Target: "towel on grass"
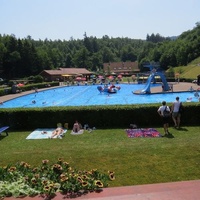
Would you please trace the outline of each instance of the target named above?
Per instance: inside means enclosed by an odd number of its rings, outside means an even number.
[[[77,132],[72,131],[74,130],[71,131],[71,135],[78,135],[83,134],[84,130],[85,129],[82,129]]]
[[[138,137],[162,137],[162,136],[157,130],[153,128],[148,128],[144,129],[140,128],[142,129],[126,129],[127,136],[131,138]]]
[[[31,133],[30,134],[26,139],[47,139],[51,137],[52,133],[55,129],[56,128],[39,128],[35,130]],[[67,131],[65,128],[63,133],[64,135]],[[57,136],[53,137],[56,138],[57,138]]]

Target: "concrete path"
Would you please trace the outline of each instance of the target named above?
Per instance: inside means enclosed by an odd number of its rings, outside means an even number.
[[[155,184],[140,185],[132,186],[118,187],[106,188],[102,190],[104,191],[97,193],[98,192],[93,192],[77,197],[68,197],[59,193],[52,199],[55,200],[69,199],[82,200],[135,200],[199,200],[200,198],[200,180],[195,180],[191,181],[187,181],[167,183]],[[24,200],[45,200],[45,198],[40,196],[35,196],[37,197],[29,197],[21,198]],[[16,198],[12,197],[8,197],[10,198],[6,198],[3,200],[16,200]]]

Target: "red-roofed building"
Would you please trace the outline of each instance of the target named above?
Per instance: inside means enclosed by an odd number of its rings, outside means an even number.
[[[111,73],[122,74],[131,75],[139,72],[140,71],[138,67],[138,62],[111,62],[113,63],[109,62],[111,63],[104,63],[103,66],[104,72],[107,74],[113,74]]]
[[[50,70],[45,70],[40,73],[40,74],[44,79],[46,81],[58,81],[56,80],[63,81],[64,79],[64,77],[71,76],[75,77],[79,76],[86,77],[84,78],[88,79],[90,75],[94,74],[95,73],[91,72],[84,68],[58,68],[60,69]]]

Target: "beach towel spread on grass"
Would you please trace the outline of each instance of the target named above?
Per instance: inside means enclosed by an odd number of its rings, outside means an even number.
[[[72,135],[79,135],[84,133],[84,129],[79,130],[78,132],[74,132],[72,129],[71,134]]]
[[[138,137],[162,137],[162,136],[156,129],[152,128],[148,128],[146,129],[126,129],[127,136],[131,138]]]
[[[35,130],[25,139],[47,139],[51,137],[52,133],[55,129],[56,128],[39,128]],[[63,133],[64,135],[67,131],[65,128]],[[56,138],[57,138],[57,136],[53,137]]]

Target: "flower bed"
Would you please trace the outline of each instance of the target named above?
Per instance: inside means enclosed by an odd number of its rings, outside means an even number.
[[[9,165],[4,167],[0,167],[0,197],[5,197],[12,196],[16,197],[27,196],[35,196],[39,194],[47,197],[51,197],[55,195],[55,193],[60,192],[67,195],[75,195],[81,192],[82,193],[90,191],[97,191],[103,188],[108,186],[108,180],[115,180],[114,172],[108,171],[108,173],[104,174],[95,169],[88,171],[81,171],[74,169],[68,164],[70,163],[63,161],[60,157],[57,162],[57,163],[49,165],[49,160],[43,160],[41,166],[32,168],[28,163],[22,161],[14,166]]]

